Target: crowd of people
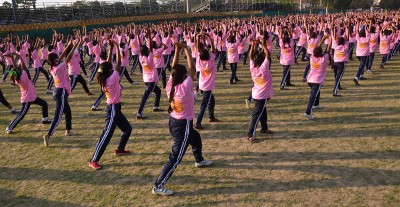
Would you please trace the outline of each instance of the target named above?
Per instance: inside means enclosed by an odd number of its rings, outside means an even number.
[[[202,152],[202,141],[198,130],[203,130],[202,120],[207,109],[209,122],[219,122],[214,113],[216,101],[213,92],[216,87],[217,72],[226,70],[228,61],[231,73],[228,85],[237,84],[240,80],[237,73],[238,64],[246,65],[249,58],[249,74],[253,82],[251,93],[245,100],[248,108],[252,101],[255,106],[249,122],[246,140],[252,143],[257,142],[256,134],[257,124],[261,124],[260,133],[273,134],[267,123],[267,102],[275,95],[272,83],[271,64],[279,64],[283,67],[280,90],[289,90],[291,86],[291,66],[297,64],[301,55],[300,61],[306,62],[303,79],[311,88],[310,97],[303,116],[313,120],[312,110],[320,108],[320,95],[328,66],[333,69],[335,77],[332,92],[333,97],[340,97],[341,83],[348,62],[353,60],[354,49],[360,64],[353,80],[357,87],[364,78],[364,73],[372,73],[375,53],[379,52],[383,57],[379,65],[381,69],[400,51],[400,14],[395,12],[385,13],[348,13],[317,15],[295,15],[272,17],[227,18],[192,22],[182,22],[174,21],[155,24],[131,24],[109,28],[96,28],[89,31],[84,26],[70,34],[61,34],[53,30],[52,39],[44,39],[39,36],[32,39],[27,35],[18,36],[10,34],[0,39],[0,64],[3,66],[1,84],[8,82],[20,88],[21,109],[17,110],[9,104],[0,89],[0,102],[16,115],[5,130],[10,135],[27,114],[31,104],[41,105],[42,109],[42,124],[50,124],[49,129],[43,137],[44,145],[48,147],[64,113],[66,126],[65,136],[73,136],[71,116],[72,112],[68,99],[79,82],[89,97],[93,95],[87,86],[93,84],[95,77],[102,90],[91,107],[91,111],[98,111],[102,99],[106,98],[105,125],[88,166],[94,169],[101,169],[99,162],[116,128],[120,129],[122,133],[115,155],[126,155],[131,153],[126,146],[132,131],[131,125],[121,110],[122,87],[120,83],[124,76],[130,84],[138,84],[138,80],[132,80],[131,75],[139,69],[146,87],[136,114],[137,119],[145,120],[144,109],[151,93],[154,93],[153,113],[165,111],[160,105],[163,88],[168,98],[169,129],[174,141],[169,158],[155,182],[152,192],[159,195],[173,195],[172,191],[164,187],[184,155],[188,145],[192,146],[196,167],[211,166],[212,161],[204,159]],[[47,102],[37,96],[35,85],[41,73],[48,83],[45,92],[52,95],[55,101],[54,118],[49,120]],[[195,118],[195,101],[201,93],[202,99]],[[186,60],[186,64],[180,64],[181,60]]]

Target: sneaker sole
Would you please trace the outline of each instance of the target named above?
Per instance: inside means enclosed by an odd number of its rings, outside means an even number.
[[[43,137],[44,142],[44,146],[47,147],[49,146],[49,140],[51,138],[45,135]]]

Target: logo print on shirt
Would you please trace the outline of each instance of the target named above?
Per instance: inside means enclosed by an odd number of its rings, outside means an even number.
[[[204,77],[209,77],[211,73],[211,70],[208,68],[203,68],[201,71],[201,75]]]
[[[262,77],[255,77],[254,81],[257,86],[261,86],[265,85],[266,82],[265,81]]]
[[[148,73],[152,72],[152,70],[150,66],[148,65],[143,65],[143,67],[144,71]]]
[[[183,112],[184,107],[183,106],[182,102],[178,101],[179,100],[175,100],[171,102],[171,106],[173,110],[177,113],[179,113]]]
[[[321,63],[317,62],[311,62],[311,67],[312,69],[317,70],[321,69]]]

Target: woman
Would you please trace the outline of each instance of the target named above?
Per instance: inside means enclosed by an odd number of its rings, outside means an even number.
[[[360,30],[361,25],[361,21],[357,24],[356,33],[356,38],[357,42],[356,55],[360,62],[359,68],[355,77],[353,80],[355,84],[355,85],[359,85],[359,80],[367,79],[362,76],[363,72],[370,54],[369,49],[370,36],[368,32],[364,29]]]
[[[65,114],[66,125],[66,129],[65,136],[72,136],[75,134],[71,131],[72,129],[72,116],[70,107],[68,101],[68,97],[71,93],[71,86],[70,82],[68,78],[67,69],[67,64],[70,62],[75,50],[77,49],[79,44],[80,44],[80,40],[74,44],[72,38],[63,52],[60,57],[54,53],[50,53],[48,57],[48,61],[50,65],[50,74],[53,76],[55,88],[53,94],[53,98],[56,102],[56,106],[53,120],[51,124],[47,134],[43,136],[45,146],[48,147],[50,143],[50,139],[59,123],[62,117],[62,114]],[[66,55],[68,50],[70,51],[67,57]],[[65,61],[61,61],[64,59],[65,57]],[[73,48],[70,50],[68,49]]]
[[[306,112],[304,115],[307,118],[311,120],[315,117],[311,115],[312,109],[316,109],[323,108],[319,104],[320,90],[325,81],[326,69],[329,60],[330,62],[330,56],[328,52],[331,50],[331,44],[329,44],[324,53],[321,46],[325,39],[329,38],[329,36],[324,36],[317,47],[314,48],[313,54],[310,58],[310,72],[307,77],[307,82],[311,89],[311,93]]]
[[[200,135],[193,127],[194,109],[194,96],[192,91],[193,85],[193,79],[195,74],[194,63],[187,46],[177,42],[176,46],[174,59],[173,59],[171,76],[168,82],[166,89],[170,105],[168,111],[170,113],[169,124],[170,132],[174,139],[174,143],[172,146],[172,151],[169,156],[169,159],[156,180],[152,189],[152,193],[157,195],[168,196],[172,195],[174,192],[164,187],[165,184],[172,175],[177,166],[181,161],[189,143],[192,147],[192,151],[196,161],[194,166],[199,167],[208,166],[212,164],[212,161],[205,160],[202,155],[202,143]],[[189,74],[188,74],[185,66],[179,64],[179,52],[182,46],[184,48],[188,62],[189,68]]]
[[[216,73],[215,58],[215,50],[213,42],[210,36],[207,34],[202,37],[206,36],[211,45],[211,53],[206,49],[204,47],[203,43],[199,42],[199,38],[196,38],[196,46],[199,53],[199,57],[197,60],[196,67],[200,71],[199,80],[199,88],[203,93],[202,101],[200,107],[200,111],[198,115],[195,127],[197,129],[204,129],[201,123],[206,110],[208,107],[209,119],[210,122],[219,122],[219,120],[215,118],[214,113],[215,104],[215,100],[214,96],[212,92],[215,88],[215,77]]]
[[[280,63],[283,67],[283,73],[281,82],[280,87],[281,90],[287,90],[286,86],[292,86],[294,85],[290,83],[290,75],[291,77],[290,70],[290,66],[295,63],[295,57],[294,53],[295,49],[295,45],[294,40],[293,40],[291,35],[293,32],[287,29],[283,30],[281,28],[279,35],[279,44],[281,52],[280,59]]]
[[[122,87],[120,83],[120,79],[121,55],[117,45],[114,41],[110,41],[111,47],[117,47],[116,57],[117,63],[113,70],[113,65],[111,62],[111,55],[109,56],[109,60],[101,64],[99,69],[96,75],[97,79],[102,91],[106,94],[107,102],[107,106],[105,112],[105,127],[96,146],[95,151],[88,166],[96,170],[101,169],[101,165],[98,163],[111,139],[117,125],[120,128],[122,132],[118,146],[118,149],[113,153],[118,156],[130,154],[130,151],[124,149],[128,141],[131,134],[132,128],[130,124],[124,115],[121,111],[121,101]]]
[[[48,118],[48,106],[47,102],[37,96],[34,84],[30,79],[28,73],[28,69],[27,69],[24,61],[21,61],[21,68],[19,67],[14,68],[10,71],[11,77],[12,82],[20,87],[21,95],[21,99],[22,109],[15,119],[10,123],[6,129],[6,133],[9,134],[13,133],[13,130],[25,116],[29,110],[31,104],[35,104],[42,107],[42,124],[49,124],[52,122]],[[15,66],[15,61],[12,57],[14,64]],[[21,57],[19,54],[18,56],[20,59]]]
[[[230,34],[227,39],[226,43],[227,53],[228,57],[227,58],[231,68],[231,76],[229,81],[229,85],[236,84],[239,80],[236,75],[237,74],[237,70],[239,59],[238,48],[241,43],[243,40],[239,41],[239,38],[237,38],[236,30],[235,32],[231,31]]]
[[[335,82],[333,92],[333,96],[335,97],[339,97],[342,96],[338,94],[338,90],[341,89],[340,84],[342,78],[345,70],[345,65],[348,60],[348,52],[349,48],[348,35],[345,35],[345,37],[338,37],[337,35],[336,28],[334,28],[334,32],[333,34],[334,36],[332,44],[332,48],[334,49],[334,55],[333,59],[334,61],[333,70],[334,68]]]
[[[250,70],[253,82],[252,97],[255,103],[255,108],[254,108],[252,117],[250,121],[247,136],[247,140],[253,143],[257,142],[255,135],[256,130],[259,120],[261,123],[261,127],[260,133],[273,134],[268,128],[267,121],[267,112],[266,105],[268,100],[273,97],[272,75],[270,69],[270,53],[267,46],[269,44],[265,41],[262,45],[260,41],[253,41],[251,50],[250,51]],[[263,53],[257,51],[258,44],[261,44],[263,51]]]

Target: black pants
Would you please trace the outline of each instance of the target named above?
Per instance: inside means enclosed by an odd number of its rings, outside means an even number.
[[[355,43],[349,43],[349,47],[348,54],[349,59],[353,59],[353,52],[355,45]]]
[[[53,76],[50,76],[50,77],[47,87],[47,91],[50,91],[54,82],[54,80]]]
[[[288,84],[290,84],[290,75],[291,77],[290,70],[290,65],[283,65],[283,71],[281,83],[280,87],[281,89],[286,88],[284,87]]]
[[[48,81],[50,80],[48,72],[42,67],[38,67],[40,68],[35,68],[35,73],[34,77],[32,81],[35,84],[37,82],[40,72],[44,74],[46,78],[47,82]]]
[[[4,106],[9,107],[11,106],[4,96],[0,88],[0,101]]]
[[[88,81],[91,82],[92,82],[96,74],[100,64],[95,62],[95,63],[92,64],[90,68],[91,74]]]
[[[310,66],[311,57],[310,59],[311,55],[309,54],[307,54],[308,62],[303,75],[303,79],[307,79],[307,76],[309,72],[311,65]]]
[[[312,111],[312,107],[314,106],[318,106],[319,105],[320,91],[321,87],[323,86],[317,83],[308,83],[311,89],[311,92],[307,108],[306,113],[306,114],[311,115]]]
[[[53,135],[55,129],[58,125],[61,120],[62,116],[62,114],[65,114],[66,128],[66,130],[71,130],[72,128],[72,116],[70,107],[68,101],[68,94],[66,90],[62,88],[56,88],[53,93],[53,98],[56,102],[56,106],[53,120],[48,131],[48,135]]]
[[[196,162],[200,162],[204,160],[202,153],[202,143],[200,134],[193,128],[193,121],[185,119],[180,120],[170,117],[169,120],[169,124],[170,132],[173,137],[174,142],[172,146],[172,149],[167,162],[164,166],[161,172],[153,185],[157,188],[162,188],[164,185],[172,175],[177,166],[181,161],[186,151],[189,144],[192,146],[192,151]]]
[[[387,63],[389,55],[387,54],[383,54],[382,60],[380,65],[382,66]]]
[[[89,93],[90,92],[87,86],[87,84],[83,77],[80,75],[70,75],[69,78],[70,78],[71,88],[71,93],[74,90],[78,82],[81,83],[82,86],[86,93]]]
[[[122,131],[118,145],[118,150],[125,150],[126,145],[128,141],[132,131],[131,125],[127,119],[121,111],[121,104],[119,103],[117,104],[107,105],[105,112],[105,125],[103,131],[97,144],[93,155],[91,161],[98,162],[101,158],[112,137],[115,130],[116,126]]]
[[[38,96],[35,101],[26,103],[22,103],[22,107],[20,112],[16,117],[9,125],[7,128],[8,130],[12,130],[18,125],[20,121],[22,121],[25,116],[29,110],[30,109],[30,105],[33,104],[38,105],[42,107],[42,117],[48,117],[48,106],[47,102],[42,99],[41,100]]]
[[[247,60],[251,47],[251,45],[249,45],[247,51],[242,55],[244,55],[243,60],[243,64],[246,64]]]
[[[171,70],[171,64],[170,64],[172,56],[171,54],[166,54],[168,55],[163,55],[165,67],[164,65],[164,72],[167,68],[170,72]]]
[[[218,71],[221,65],[222,62],[223,68],[224,69],[226,69],[226,58],[227,52],[225,51],[220,51],[220,56],[218,57],[220,57],[218,62],[217,69]]]
[[[335,84],[334,86],[333,93],[335,95],[337,95],[338,89],[340,87],[340,83],[344,73],[345,69],[345,62],[335,62],[334,65]]]
[[[368,70],[372,70],[372,67],[375,56],[375,52],[371,52],[373,53],[370,53],[369,57],[368,57],[366,65],[367,69]]]
[[[198,115],[196,125],[201,125],[202,120],[204,116],[205,112],[208,106],[208,112],[209,118],[214,118],[215,99],[213,93],[212,95],[212,91],[203,91],[203,96],[202,101],[200,107],[200,111]]]
[[[1,82],[2,81],[3,83],[6,79],[9,72],[13,67],[13,65],[7,65],[5,70],[3,70],[3,74]]]
[[[83,61],[82,59],[79,63],[82,71],[83,72],[86,77],[87,75],[87,74],[84,62]]]
[[[267,101],[266,99],[253,99],[255,103],[255,108],[254,108],[252,117],[250,121],[248,130],[247,137],[255,137],[256,127],[257,129],[258,122],[262,122],[261,123],[262,130],[268,130],[267,119],[267,111],[266,107]]]
[[[2,66],[3,75],[6,67],[4,61],[0,61],[0,65]]]
[[[162,81],[162,87],[165,88],[166,86],[166,73],[165,71],[166,67],[162,68],[157,68],[159,80],[159,82],[161,78]]]
[[[119,76],[120,74],[119,82],[121,82],[122,78],[122,76],[125,76],[129,83],[132,84],[133,82],[133,81],[130,77],[128,72],[126,66],[122,66],[124,67],[121,67],[121,70]]]
[[[142,72],[142,67],[139,61],[139,55],[132,55],[133,62],[133,66],[131,70],[131,73],[135,73],[134,72],[137,66],[139,66],[140,72],[141,74]]]
[[[360,61],[360,65],[356,75],[356,79],[358,80],[363,72],[365,67],[366,67],[367,61],[369,57],[367,56],[361,56],[359,57],[358,57]]]
[[[146,103],[152,91],[153,92],[154,92],[156,96],[155,97],[154,107],[159,107],[160,100],[161,96],[161,89],[157,86],[157,82],[147,82],[145,83],[146,87],[145,91],[142,97],[141,103],[138,112],[138,114],[142,115]]]
[[[234,80],[237,80],[236,74],[237,72],[237,63],[230,63],[231,71],[230,83],[233,83]]]
[[[297,60],[300,55],[301,52],[302,54],[302,59],[300,60],[305,60],[306,54],[306,48],[302,46],[299,46],[297,52],[296,50],[295,58],[296,62]]]

